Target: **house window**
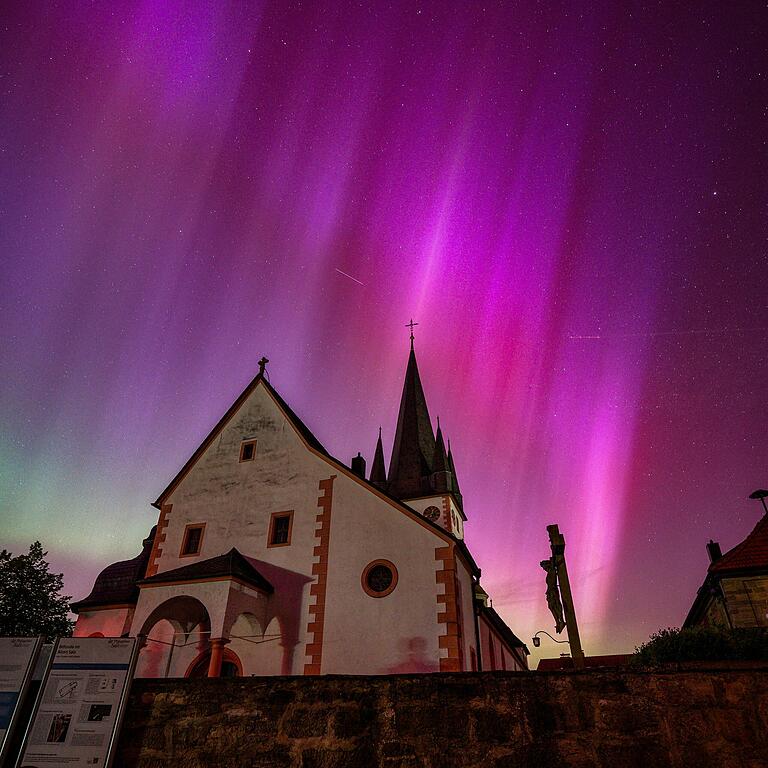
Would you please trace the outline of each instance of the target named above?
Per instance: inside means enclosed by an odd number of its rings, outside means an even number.
[[[186,526],[182,540],[182,545],[180,553],[180,557],[184,557],[193,556],[199,554],[201,550],[203,536],[206,524],[194,524]]]
[[[268,547],[286,546],[290,544],[291,540],[293,511],[287,512],[273,513],[271,517],[268,538]]]
[[[361,583],[364,591],[370,596],[379,598],[387,596],[395,589],[398,579],[398,573],[394,564],[386,560],[375,560],[367,565],[363,572],[361,579]]]
[[[242,442],[240,448],[240,455],[239,462],[253,461],[255,458],[256,440],[248,440]]]

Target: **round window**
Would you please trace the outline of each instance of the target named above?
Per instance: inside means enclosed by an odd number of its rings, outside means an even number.
[[[364,591],[369,595],[373,597],[383,597],[390,594],[396,587],[398,578],[397,571],[394,565],[390,561],[384,560],[376,560],[371,563],[364,569],[361,580]]]

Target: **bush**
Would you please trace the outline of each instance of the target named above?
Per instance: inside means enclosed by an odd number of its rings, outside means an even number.
[[[652,635],[648,641],[635,649],[633,664],[650,665],[672,662],[695,661],[768,660],[768,628],[749,628],[729,629],[714,627],[696,627],[684,629],[670,628],[660,630]]]

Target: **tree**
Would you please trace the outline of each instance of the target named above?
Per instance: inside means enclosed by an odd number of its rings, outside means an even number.
[[[51,574],[40,541],[30,544],[29,553],[16,556],[4,549],[0,553],[0,636],[22,636],[45,635],[48,641],[57,636],[67,636],[72,634],[73,623],[68,617],[70,596],[63,596],[59,593],[63,587],[62,574]]]
[[[739,628],[729,629],[722,627],[700,626],[680,629],[674,628],[662,629],[651,635],[648,641],[635,649],[633,662],[642,665],[650,665],[674,662],[699,661],[768,661],[768,627]]]

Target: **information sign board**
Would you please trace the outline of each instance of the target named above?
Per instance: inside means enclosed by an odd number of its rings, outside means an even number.
[[[14,729],[18,724],[18,720],[23,701],[42,642],[42,637],[21,637],[17,638],[3,637],[0,641],[0,765],[3,765],[9,749]]]
[[[137,656],[136,638],[60,638],[55,646],[47,676],[43,682],[32,719],[28,728],[18,764],[19,768],[43,768],[89,766],[104,768],[109,766]]]

